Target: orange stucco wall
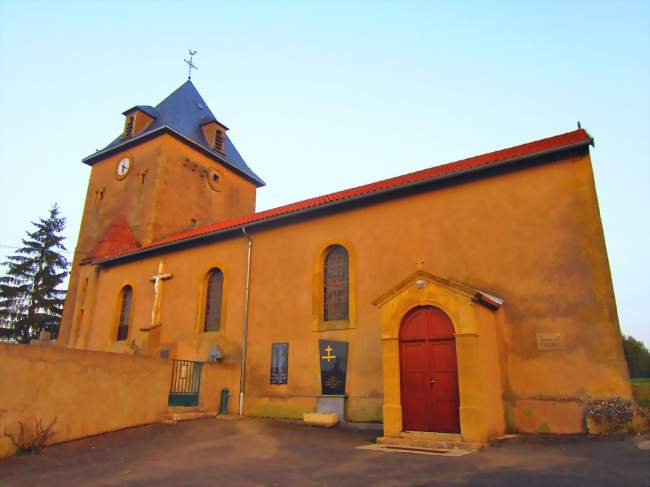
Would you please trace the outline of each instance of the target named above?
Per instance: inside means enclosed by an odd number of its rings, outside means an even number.
[[[79,306],[76,302],[80,291],[80,263],[118,217],[124,214],[139,244],[146,244],[172,234],[225,219],[250,213],[255,210],[256,186],[229,169],[168,135],[163,135],[112,155],[94,164],[90,176],[80,231],[72,267],[66,305],[64,309],[61,331],[61,343],[67,344],[79,323]],[[116,175],[116,166],[123,157],[131,159],[131,167],[127,176],[120,180]],[[216,190],[208,184],[207,177],[210,169],[216,170],[221,178]]]
[[[239,364],[230,363],[226,364],[204,363],[202,369],[202,375],[200,383],[199,408],[205,411],[219,411],[220,406],[221,392],[223,388],[228,388],[229,395],[227,413],[231,415],[237,414],[238,406],[237,398],[238,394],[239,378]]]
[[[317,339],[328,338],[350,341],[348,404],[352,419],[377,420],[382,396],[378,311],[369,303],[423,263],[424,270],[474,285],[505,299],[501,356],[504,363],[504,393],[510,429],[519,430],[544,429],[545,421],[560,433],[574,430],[576,416],[563,420],[564,411],[531,425],[515,419],[522,399],[541,405],[574,398],[582,402],[592,396],[630,395],[589,158],[585,155],[361,208],[254,234],[254,258],[251,303],[249,379],[249,409],[262,415],[269,399],[290,394],[303,404],[319,393]],[[351,243],[356,276],[356,327],[352,330],[314,333],[309,326],[313,296],[309,291],[312,258],[324,242],[334,239]],[[283,390],[268,383],[269,342],[290,341],[290,385]],[[564,350],[540,352],[535,345],[538,332],[560,332],[565,340]]]
[[[51,442],[60,442],[133,426],[161,421],[166,412],[171,374],[171,361],[118,354],[70,350],[52,347],[0,344],[0,432],[6,429],[17,438],[18,420],[24,423],[28,431],[32,431],[36,420],[41,419],[43,425],[48,425],[56,418]],[[0,436],[0,458],[13,454],[14,448],[8,438]]]
[[[349,341],[347,417],[351,421],[382,421],[383,396],[380,311],[370,303],[419,268],[436,275],[464,282],[506,300],[496,324],[500,381],[506,426],[509,430],[571,432],[582,429],[582,409],[588,397],[630,396],[612,287],[588,152],[584,151],[553,161],[443,186],[436,189],[251,231],[253,243],[245,411],[252,415],[296,418],[315,406],[315,398],[320,392],[317,340],[324,338]],[[76,336],[86,337],[69,345],[98,350],[123,350],[127,345],[113,342],[118,291],[126,282],[134,287],[133,339],[140,350],[154,350],[148,342],[171,345],[177,357],[203,360],[212,343],[219,343],[229,364],[240,360],[246,254],[246,240],[241,235],[99,269],[93,306]],[[325,247],[336,241],[346,246],[350,252],[353,283],[350,326],[323,332],[315,324],[314,303],[320,299],[320,287],[314,285],[314,269]],[[203,278],[212,265],[220,267],[225,275],[223,329],[217,333],[201,333]],[[174,277],[165,282],[161,313],[162,327],[157,334],[136,331],[151,313],[154,297],[149,279],[161,259]],[[289,342],[289,384],[280,386],[268,384],[272,342]],[[560,334],[560,345],[550,350],[539,350],[536,337],[538,333]],[[179,178],[188,176],[175,165]],[[172,198],[166,211],[174,211]],[[89,265],[81,274],[94,272]]]
[[[157,270],[159,259],[155,258],[99,269],[94,292],[99,297],[84,315],[84,320],[73,335],[79,338],[69,345],[93,350],[128,351],[135,346],[142,353],[154,353],[159,346],[169,346],[176,358],[195,360],[206,360],[211,347],[217,343],[225,355],[224,363],[239,363],[242,330],[244,278],[246,259],[246,247],[243,238],[227,240],[212,248],[208,254],[194,251],[175,252],[163,257],[166,269],[174,277],[165,281],[162,288],[161,327],[151,332],[139,330],[150,325],[153,302],[153,287],[149,279]],[[205,277],[212,268],[220,268],[224,277],[223,300],[220,331],[204,333],[200,309],[205,287]],[[131,326],[127,340],[115,342],[116,336],[120,290],[127,284],[133,287]],[[95,272],[94,266],[85,265],[81,271],[81,276]]]
[[[218,221],[254,212],[255,208],[256,188],[254,184],[195,150],[189,149],[187,145],[170,136],[164,136],[164,162],[158,182],[159,190],[153,219],[154,229],[154,240],[190,227],[190,219],[194,219],[198,227]],[[221,180],[216,191],[207,183],[208,169],[217,168]]]

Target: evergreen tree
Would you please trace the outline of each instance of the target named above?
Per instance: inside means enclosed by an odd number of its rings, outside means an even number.
[[[32,223],[35,228],[32,232],[27,232],[27,238],[22,240],[22,246],[2,264],[7,272],[0,279],[0,329],[3,338],[22,343],[29,343],[31,339],[37,338],[41,331],[50,331],[55,339],[57,335],[66,291],[59,289],[68,274],[69,263],[61,251],[65,251],[62,233],[65,226],[65,218],[59,216],[59,207],[55,204],[49,212],[49,217]]]
[[[636,339],[630,335],[623,337],[623,344],[625,356],[628,364],[629,373],[632,378],[646,378],[650,377],[650,352],[647,348],[644,343]]]

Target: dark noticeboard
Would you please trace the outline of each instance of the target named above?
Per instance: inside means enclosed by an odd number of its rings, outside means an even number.
[[[319,340],[319,350],[321,377],[322,395],[345,395],[345,390],[347,364],[348,342],[342,342],[327,340]]]
[[[288,384],[288,343],[272,343],[272,356],[271,363],[270,382],[272,384]]]

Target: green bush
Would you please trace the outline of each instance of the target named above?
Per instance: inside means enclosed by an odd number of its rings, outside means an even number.
[[[628,365],[629,373],[632,378],[645,378],[650,377],[650,352],[647,348],[644,343],[629,335],[623,337],[623,345],[625,357]]]

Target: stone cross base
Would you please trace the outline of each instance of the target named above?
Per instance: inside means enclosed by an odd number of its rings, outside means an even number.
[[[41,331],[38,339],[34,339],[30,340],[30,345],[47,346],[51,346],[55,344],[55,342],[51,340],[51,333],[48,331]]]
[[[345,423],[345,401],[348,395],[320,395],[316,396],[317,406],[317,413],[332,413],[336,414],[339,421],[339,423]]]

